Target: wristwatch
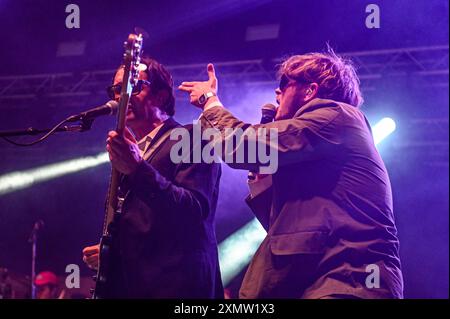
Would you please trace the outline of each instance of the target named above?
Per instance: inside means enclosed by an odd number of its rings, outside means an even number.
[[[212,92],[207,92],[200,96],[198,100],[199,104],[205,104],[210,97],[216,96],[216,93]]]

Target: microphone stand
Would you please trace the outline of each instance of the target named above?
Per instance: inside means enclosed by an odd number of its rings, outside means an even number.
[[[29,238],[28,242],[32,244],[32,249],[31,270],[31,299],[36,299],[36,287],[35,283],[36,273],[35,267],[36,263],[36,251],[38,232],[43,226],[44,224],[42,220],[39,220],[35,222]]]
[[[95,118],[99,116],[108,114],[113,115],[118,107],[118,102],[111,100],[106,104],[79,114],[70,116],[66,118],[50,129],[41,130],[33,128],[29,128],[25,130],[5,131],[0,131],[0,137],[8,142],[17,146],[31,146],[41,142],[48,138],[52,133],[57,132],[73,131],[80,132],[85,131],[90,129]],[[41,134],[39,133],[47,133],[43,136],[32,142],[24,143],[17,142],[10,139],[7,137],[13,136]],[[63,126],[63,124],[70,122],[77,122],[78,120],[82,124],[71,126]]]
[[[94,118],[80,118],[81,124],[76,125],[62,126],[53,131],[55,132],[81,132],[89,130],[91,128]],[[49,128],[45,129],[38,129],[31,127],[23,130],[14,130],[0,131],[0,137],[22,136],[27,135],[36,135],[49,132],[53,129]]]

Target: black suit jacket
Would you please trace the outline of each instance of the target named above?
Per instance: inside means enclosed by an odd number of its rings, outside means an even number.
[[[202,126],[218,128],[222,133],[225,142],[233,137],[227,135],[225,128],[241,128],[245,130],[263,128],[274,128],[278,130],[278,138],[275,142],[268,135],[258,141],[278,153],[278,170],[270,176],[272,184],[264,191],[247,199],[253,211],[269,233],[256,253],[245,276],[240,292],[240,298],[321,298],[337,296],[368,298],[402,298],[403,285],[399,254],[399,243],[393,213],[391,186],[385,166],[374,144],[369,125],[364,115],[358,108],[331,100],[316,99],[301,107],[293,118],[262,125],[253,125],[240,121],[223,107],[214,107],[204,112],[202,118]],[[243,169],[256,170],[262,163],[231,163],[230,166]],[[239,147],[245,147],[257,137],[249,134],[231,151],[237,152]],[[373,276],[377,267],[379,271],[379,287]]]
[[[190,163],[173,163],[170,157],[171,147],[178,142],[168,138],[161,143],[147,160],[142,162],[134,174],[125,177],[121,185],[121,191],[126,194],[121,216],[118,223],[118,234],[115,244],[114,288],[111,297],[124,298],[223,298],[223,289],[220,276],[217,247],[214,226],[214,221],[221,171],[220,164]],[[165,123],[153,140],[151,146],[168,131],[182,126],[170,118]],[[183,127],[188,130],[193,130],[191,125]]]

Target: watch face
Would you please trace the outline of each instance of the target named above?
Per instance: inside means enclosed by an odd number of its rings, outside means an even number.
[[[199,101],[200,104],[204,104],[206,102],[206,98],[204,93],[203,95],[200,96],[198,101]]]

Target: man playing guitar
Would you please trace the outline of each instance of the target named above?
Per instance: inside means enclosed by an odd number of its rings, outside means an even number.
[[[169,72],[158,62],[150,58],[142,58],[138,81],[132,92],[126,116],[126,127],[123,136],[114,131],[109,132],[106,146],[112,166],[122,174],[120,191],[124,196],[121,215],[117,222],[113,243],[111,269],[110,288],[105,298],[223,298],[223,289],[220,277],[216,239],[214,229],[214,219],[221,171],[219,163],[172,163],[170,156],[171,147],[177,142],[167,137],[171,130],[182,126],[172,118],[175,111],[174,105],[173,82]],[[87,247],[83,250],[83,259],[90,268],[97,269],[99,260],[99,245]],[[109,89],[110,98],[117,100],[120,98],[123,70],[121,66],[115,74],[113,84]],[[192,130],[192,125],[183,127]]]

